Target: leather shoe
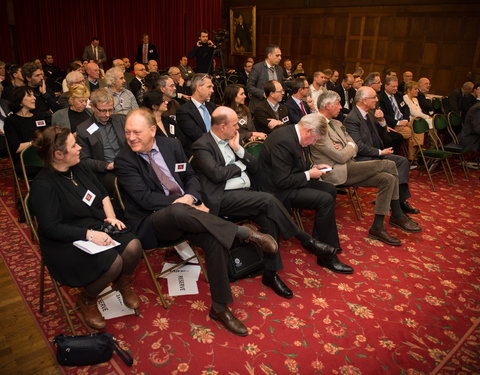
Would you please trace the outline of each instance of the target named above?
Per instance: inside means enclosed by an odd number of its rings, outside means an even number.
[[[287,286],[280,278],[277,273],[272,277],[267,277],[266,278],[265,273],[262,278],[262,283],[268,287],[269,287],[278,295],[284,298],[290,299],[293,297],[293,293]]]
[[[338,259],[337,255],[333,255],[328,257],[326,256],[321,257],[317,257],[317,264],[322,267],[326,268],[336,273],[347,274],[351,274],[354,272],[353,268],[343,263]]]
[[[422,230],[419,225],[415,223],[405,215],[396,218],[392,216],[390,217],[389,222],[390,225],[401,229],[406,232],[412,233],[421,232]]]
[[[88,296],[83,290],[77,297],[76,303],[84,319],[86,324],[92,328],[98,330],[105,328],[106,322],[99,310],[97,304],[97,298]]]
[[[247,336],[248,332],[247,327],[239,320],[235,317],[228,308],[226,310],[219,312],[215,312],[211,307],[209,314],[210,318],[214,320],[218,321],[223,324],[224,327],[230,332],[236,335],[241,336]]]
[[[253,225],[246,224],[248,225],[242,225],[250,229],[250,233],[248,237],[244,242],[252,242],[265,253],[274,253],[278,252],[278,245],[274,238],[270,235],[259,232]]]
[[[317,256],[329,255],[333,255],[337,253],[339,249],[325,243],[319,241],[313,238],[310,238],[308,242],[302,243],[302,246],[308,251],[313,254]]]
[[[420,212],[420,210],[414,208],[410,205],[408,201],[404,201],[399,203],[403,212],[407,214],[419,214]]]
[[[392,246],[399,246],[401,245],[401,241],[399,239],[389,235],[384,228],[379,230],[371,228],[370,228],[368,237],[374,239],[378,240]]]
[[[139,306],[139,299],[134,290],[132,284],[133,275],[125,275],[121,274],[113,286],[113,289],[118,290],[122,296],[123,301],[126,306],[132,309],[136,310]]]

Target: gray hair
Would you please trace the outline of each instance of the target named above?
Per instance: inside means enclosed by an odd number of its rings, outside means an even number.
[[[176,66],[171,66],[168,70],[168,75],[170,76],[172,75],[174,70],[178,69],[178,70],[180,69]]]
[[[306,129],[311,129],[312,133],[317,135],[321,135],[323,136],[326,134],[324,129],[322,129],[322,121],[325,121],[325,118],[317,113],[312,113],[302,117],[298,124],[299,127]]]
[[[191,82],[191,88],[192,94],[196,92],[197,86],[202,86],[206,84],[205,80],[207,79],[211,80],[211,76],[210,76],[207,74],[199,73],[197,73],[193,75]]]
[[[367,86],[361,86],[357,91],[354,100],[355,103],[361,102],[364,98],[368,97],[368,92],[367,88],[370,88]]]
[[[385,78],[385,85],[389,85],[390,83],[394,81],[398,82],[398,80],[397,76],[389,76]]]
[[[319,96],[317,100],[317,106],[319,110],[325,109],[326,105],[330,104],[334,104],[336,101],[340,101],[341,99],[339,95],[339,94],[334,91],[330,90],[329,90],[319,95]]]
[[[368,74],[369,75],[365,78],[364,85],[366,86],[370,86],[374,81],[376,77],[380,77],[380,73],[378,72],[372,72]]]
[[[99,103],[107,103],[114,102],[114,99],[112,94],[105,88],[101,88],[96,90],[91,94],[90,99],[93,106],[95,106]]]
[[[83,74],[79,71],[72,71],[66,75],[66,83],[69,88],[72,84],[80,79],[84,79],[84,78]]]
[[[116,82],[117,78],[116,74],[118,73],[123,74],[123,69],[119,67],[113,67],[106,71],[105,76],[105,82],[108,88],[109,87],[110,87]]]
[[[166,75],[161,75],[157,82],[157,87],[161,88],[165,88],[167,84],[167,80],[171,78],[170,76]]]

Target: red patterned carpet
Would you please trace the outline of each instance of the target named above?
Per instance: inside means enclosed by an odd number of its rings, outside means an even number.
[[[435,370],[439,374],[480,374],[480,250],[479,235],[480,210],[479,171],[474,171],[469,182],[456,173],[456,186],[448,187],[440,176],[436,176],[437,192],[431,192],[424,178],[412,172],[412,203],[423,212],[415,217],[425,230],[420,234],[406,234],[394,228],[388,229],[405,243],[400,247],[391,247],[365,237],[373,216],[372,195],[363,199],[365,218],[361,221],[356,220],[350,206],[342,206],[337,209],[337,220],[344,250],[342,260],[356,268],[353,275],[345,276],[332,273],[316,265],[314,256],[303,251],[296,241],[281,242],[281,249],[285,267],[281,275],[295,293],[295,298],[287,301],[277,296],[261,284],[260,278],[242,280],[231,285],[235,301],[232,308],[251,330],[249,336],[242,338],[230,334],[207,316],[210,299],[207,285],[202,278],[199,283],[200,295],[176,297],[168,310],[163,309],[142,262],[137,271],[136,289],[143,302],[138,317],[130,316],[109,321],[106,329],[124,342],[135,360],[134,367],[128,368],[116,357],[107,364],[83,368],[64,368],[67,374],[301,374],[428,374]],[[2,245],[0,251],[46,339],[50,341],[57,334],[67,332],[66,325],[53,295],[43,315],[38,312],[38,278],[39,264],[37,248],[30,242],[27,226],[18,224],[12,198],[11,179],[5,169],[0,177],[0,188],[3,193],[0,203],[0,225],[2,229]],[[303,212],[306,229],[311,230],[311,212]],[[89,332],[76,316],[75,320],[81,332]],[[448,353],[447,363],[440,364]]]

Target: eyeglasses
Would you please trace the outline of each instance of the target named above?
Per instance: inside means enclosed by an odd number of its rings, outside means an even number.
[[[114,109],[112,108],[104,109],[100,109],[96,106],[94,107],[101,113],[113,113]]]
[[[277,90],[273,92],[277,93],[284,93],[286,92],[282,89],[283,90]]]

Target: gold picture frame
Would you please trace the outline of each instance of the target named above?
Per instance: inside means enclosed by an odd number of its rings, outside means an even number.
[[[256,6],[242,6],[240,7],[236,7],[230,8],[230,50],[232,55],[256,56]]]

